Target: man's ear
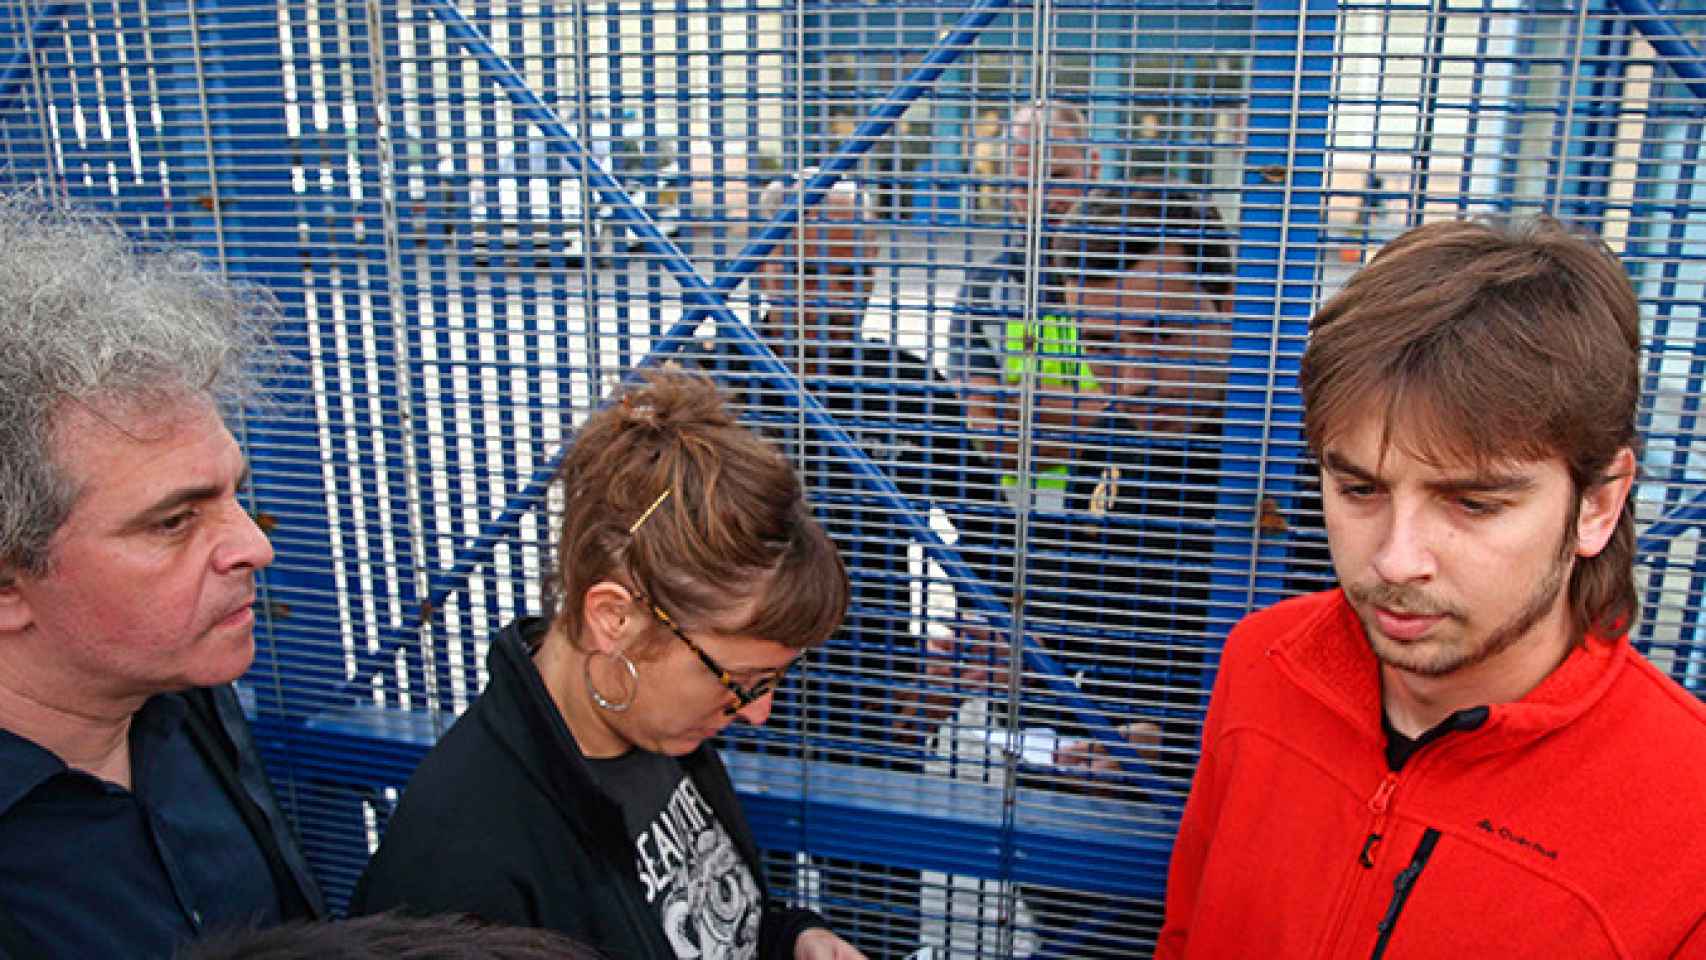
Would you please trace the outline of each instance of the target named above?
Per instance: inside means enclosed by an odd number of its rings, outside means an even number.
[[[1578,557],[1587,558],[1597,556],[1605,547],[1616,529],[1618,521],[1625,506],[1635,477],[1636,465],[1633,451],[1625,446],[1614,456],[1606,471],[1607,480],[1583,492],[1579,506],[1576,528],[1577,542],[1575,552]]]
[[[626,638],[632,632],[631,622],[640,609],[631,593],[624,587],[611,581],[600,581],[587,589],[583,606],[584,628],[581,633],[581,644],[587,652],[619,652],[626,646]]]
[[[25,629],[34,621],[29,602],[25,597],[19,586],[16,574],[9,568],[0,568],[0,633],[16,633]]]

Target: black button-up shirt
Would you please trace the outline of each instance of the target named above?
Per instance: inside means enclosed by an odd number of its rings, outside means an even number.
[[[178,696],[168,695],[151,698],[132,720],[131,745],[132,790],[67,767],[57,756],[30,741],[0,729],[0,908],[42,948],[64,957],[167,957],[183,942],[213,927],[279,921],[279,897],[266,862],[254,838],[185,729],[186,706]]]

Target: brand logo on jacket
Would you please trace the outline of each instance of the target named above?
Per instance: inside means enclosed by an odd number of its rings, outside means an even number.
[[[1559,855],[1556,848],[1549,848],[1536,841],[1517,833],[1506,826],[1496,825],[1484,818],[1475,825],[1481,830],[1497,838],[1524,848],[1556,862]]]

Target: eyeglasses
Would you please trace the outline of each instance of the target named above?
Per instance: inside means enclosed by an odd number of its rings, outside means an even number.
[[[648,607],[656,619],[694,652],[703,664],[736,699],[736,703],[725,708],[725,713],[731,716],[772,692],[785,677],[794,662],[791,661],[776,672],[759,680],[750,687],[744,687],[733,679],[732,674],[685,634],[667,613],[643,596],[640,600]]]

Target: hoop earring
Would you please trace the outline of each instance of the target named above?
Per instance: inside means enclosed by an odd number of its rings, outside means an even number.
[[[637,695],[638,681],[637,670],[633,662],[622,652],[608,652],[598,651],[588,656],[583,665],[583,672],[585,685],[590,697],[597,706],[610,712],[619,713],[628,711]],[[591,664],[593,656],[604,656],[612,658],[619,662],[625,670],[629,679],[627,696],[619,702],[608,699],[598,691],[591,675]]]

